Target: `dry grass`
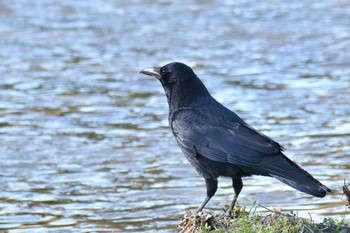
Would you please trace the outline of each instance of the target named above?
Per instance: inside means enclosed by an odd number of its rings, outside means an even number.
[[[325,218],[322,223],[315,223],[311,220],[300,218],[296,215],[292,213],[287,214],[283,214],[278,211],[267,215],[262,215],[256,212],[256,208],[253,208],[248,211],[239,207],[235,207],[235,217],[231,218],[227,216],[227,211],[223,211],[220,215],[215,216],[211,214],[203,212],[197,213],[185,213],[178,226],[181,233],[190,233],[213,232],[222,233],[220,232],[241,233],[313,233],[350,233],[350,225],[342,220],[337,220],[330,218]]]

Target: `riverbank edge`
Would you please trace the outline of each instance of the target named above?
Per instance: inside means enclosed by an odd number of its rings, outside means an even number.
[[[201,232],[210,233],[222,233],[226,232],[235,233],[297,233],[316,233],[320,232],[325,233],[350,233],[350,223],[345,221],[344,219],[324,218],[323,222],[313,222],[311,215],[309,219],[298,217],[296,213],[291,212],[286,214],[276,210],[271,211],[271,213],[265,215],[258,213],[254,207],[248,210],[239,207],[235,207],[235,213],[233,218],[228,217],[227,211],[223,211],[218,215],[215,216],[207,212],[192,213],[188,212],[184,214],[178,226],[178,231],[182,233],[203,233]]]

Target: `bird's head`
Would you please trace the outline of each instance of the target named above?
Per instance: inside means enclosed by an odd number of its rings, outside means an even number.
[[[168,64],[161,67],[154,67],[143,69],[140,73],[152,76],[158,79],[161,83],[165,91],[170,107],[189,105],[194,101],[200,97],[206,96],[210,96],[206,88],[190,67],[182,63],[177,62],[173,62]]]
[[[186,65],[182,63],[177,62],[173,62],[168,64],[161,67],[153,67],[144,69],[139,73],[141,73],[152,76],[156,78],[161,82],[165,89],[166,88],[170,88],[174,87],[179,81],[180,84],[184,82],[189,79],[197,78],[192,69]]]

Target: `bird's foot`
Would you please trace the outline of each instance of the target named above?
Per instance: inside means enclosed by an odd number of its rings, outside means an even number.
[[[237,217],[244,212],[243,208],[240,205],[236,204],[232,209],[230,206],[225,206],[222,211],[222,215],[224,215],[232,219],[232,218],[236,218]]]

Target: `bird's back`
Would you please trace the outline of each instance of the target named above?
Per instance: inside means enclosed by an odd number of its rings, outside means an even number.
[[[177,142],[190,162],[202,176],[207,177],[229,176],[227,177],[257,175],[270,176],[274,177],[296,189],[319,197],[324,196],[329,189],[311,176],[310,174],[286,157],[283,153],[284,148],[280,144],[249,126],[237,115],[220,104],[213,103],[212,105],[198,106],[191,108],[180,109],[172,114],[171,120],[170,124]]]

